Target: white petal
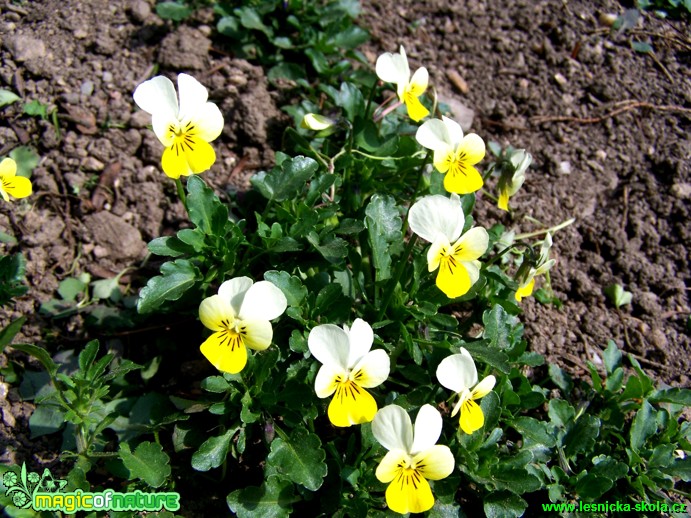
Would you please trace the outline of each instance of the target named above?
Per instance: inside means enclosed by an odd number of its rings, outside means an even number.
[[[254,350],[264,350],[268,348],[272,342],[273,332],[271,324],[268,320],[263,320],[258,319],[254,320],[242,320],[239,327],[243,334],[243,338],[247,347]]]
[[[178,101],[173,83],[167,78],[163,76],[157,76],[139,85],[135,90],[133,95],[135,103],[143,110],[151,114],[160,113],[169,114],[171,118],[176,118],[178,111]]]
[[[476,385],[478,380],[476,367],[472,358],[465,348],[461,348],[461,353],[451,355],[443,359],[437,368],[436,375],[439,382],[444,387],[457,393],[461,393],[464,389],[468,389]]]
[[[463,261],[463,265],[468,273],[471,281],[471,286],[477,282],[479,278],[479,272],[481,265],[480,261],[474,260],[476,261],[464,262]]]
[[[320,362],[325,365],[329,365],[344,371],[347,370],[347,364],[349,348],[348,336],[346,332],[338,326],[331,324],[325,324],[314,327],[310,332],[308,338],[308,347],[313,356]]]
[[[388,405],[378,411],[373,420],[371,426],[373,434],[377,441],[388,450],[400,450],[410,453],[413,442],[413,427],[410,418],[405,410],[397,405]]]
[[[246,292],[240,308],[239,315],[240,319],[252,319],[271,320],[276,318],[284,312],[287,306],[287,299],[281,290],[273,284],[268,281],[259,281],[251,286]]]
[[[524,173],[531,163],[532,161],[532,155],[524,149],[519,149],[514,152],[511,156],[510,160],[515,169],[515,173],[514,178],[518,175],[524,175]]]
[[[551,269],[556,262],[556,260],[552,259],[550,259],[538,267],[535,271],[535,275],[542,275],[546,273],[547,271]]]
[[[407,59],[404,55],[399,54],[385,53],[378,57],[376,64],[376,75],[383,81],[397,84],[407,84],[409,77],[409,69]]]
[[[418,129],[415,137],[419,144],[424,147],[435,151],[446,152],[452,147],[452,141],[447,127],[441,119],[431,119],[422,124]]]
[[[204,326],[213,331],[219,331],[233,324],[235,318],[235,314],[228,300],[218,295],[214,295],[203,300],[199,308],[199,317]],[[227,321],[227,326],[223,326],[223,321]]]
[[[348,368],[351,368],[370,351],[374,337],[373,331],[370,325],[362,319],[358,318],[353,323],[351,328],[347,331],[349,339],[349,347]]]
[[[206,142],[210,142],[216,139],[222,132],[224,124],[224,119],[219,108],[214,104],[209,102],[198,108],[197,112],[192,115],[190,120],[194,125],[199,137]]]
[[[455,247],[460,246],[460,251],[456,254],[460,261],[472,261],[477,259],[485,253],[488,247],[489,241],[489,237],[487,231],[482,227],[474,227],[466,232],[454,245]]]
[[[168,128],[170,124],[177,125],[178,103],[175,89],[172,82],[167,78],[163,76],[157,76],[139,85],[136,89],[133,95],[135,103],[143,110],[152,114],[152,129],[159,140],[166,146],[171,144],[171,140],[167,136],[169,133]]]
[[[411,452],[412,455],[426,450],[435,445],[442,431],[442,417],[438,410],[428,404],[426,404],[421,407],[415,420],[414,439]]]
[[[340,368],[327,364],[323,364],[319,370],[315,379],[315,389],[316,395],[320,398],[324,398],[333,394],[336,388],[335,379],[338,376],[345,378],[346,372]]]
[[[419,67],[413,75],[410,81],[410,85],[415,88],[419,91],[425,91],[427,88],[429,80],[429,75],[427,69],[423,67]]]
[[[241,306],[246,293],[253,284],[253,281],[248,277],[237,277],[224,282],[223,282],[219,288],[218,294],[225,299],[229,301],[236,315],[239,315]]]
[[[208,92],[206,88],[193,77],[187,74],[182,73],[178,75],[178,86],[180,102],[180,108],[178,117],[181,121],[194,118],[200,108],[206,104],[208,99]]]
[[[496,379],[494,375],[490,375],[485,378],[472,389],[471,395],[472,399],[478,399],[483,397],[489,393],[494,387],[496,383]]]
[[[461,126],[455,121],[445,116],[442,116],[442,120],[447,130],[449,137],[449,141],[453,148],[455,149],[462,140],[464,135]]]
[[[429,242],[435,242],[441,234],[451,242],[456,241],[460,235],[464,224],[464,214],[457,194],[452,194],[450,198],[440,195],[432,195],[426,196],[417,201],[410,209],[408,219],[411,230],[423,239]]]
[[[351,374],[351,378],[359,385],[365,388],[370,388],[375,387],[381,384],[388,378],[390,370],[390,360],[388,354],[382,349],[377,349],[368,353],[360,359],[352,369]]]

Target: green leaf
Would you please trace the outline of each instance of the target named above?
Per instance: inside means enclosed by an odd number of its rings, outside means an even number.
[[[549,376],[553,383],[565,394],[570,394],[573,386],[572,378],[566,371],[560,368],[554,363],[550,363],[548,367]]]
[[[354,49],[369,40],[369,33],[356,25],[352,25],[344,30],[339,32],[335,37],[331,39],[331,43],[336,47],[340,49]]]
[[[38,164],[40,160],[40,156],[38,154],[32,147],[26,146],[20,146],[12,150],[9,155],[17,164],[17,175],[30,178],[33,170]]]
[[[188,178],[187,183],[188,196],[187,197],[187,207],[190,219],[201,231],[208,235],[214,235],[221,236],[228,220],[228,208],[221,202],[212,189],[208,187],[200,177],[193,175]]]
[[[617,368],[621,366],[622,358],[622,354],[616,344],[613,340],[609,340],[608,345],[603,355],[606,371],[609,374],[613,373]]]
[[[79,369],[85,373],[93,363],[95,359],[98,352],[99,346],[98,340],[91,340],[86,346],[79,355],[78,361],[79,365]]]
[[[308,241],[324,258],[331,262],[338,262],[348,255],[348,245],[346,241],[338,237],[332,237],[321,240],[318,234],[314,231],[311,231],[306,237]]]
[[[28,344],[13,344],[12,348],[26,353],[37,359],[44,367],[51,377],[55,376],[57,372],[57,366],[46,350],[37,346]]]
[[[267,464],[290,480],[305,487],[311,491],[315,491],[320,488],[327,473],[327,466],[324,462],[326,455],[321,446],[321,441],[317,435],[310,433],[307,429],[300,425],[293,430],[289,437],[282,433],[271,444],[271,450],[267,458]]]
[[[624,305],[631,303],[632,299],[632,293],[624,290],[622,286],[618,284],[613,284],[605,288],[604,293],[615,306],[617,309]]]
[[[275,167],[268,173],[263,171],[258,173],[252,177],[251,182],[254,187],[267,199],[275,201],[284,201],[297,195],[304,188],[306,184],[314,175],[318,168],[318,163],[309,157],[299,156],[294,158],[288,159],[282,162],[280,166]]]
[[[171,1],[165,1],[156,5],[156,12],[159,17],[165,20],[170,20],[179,22],[185,19],[191,15],[193,11],[189,6]]]
[[[243,7],[235,9],[235,13],[238,17],[242,26],[249,29],[258,30],[271,37],[273,33],[270,28],[265,25],[256,10],[250,7]]]
[[[137,306],[139,313],[147,313],[156,310],[166,301],[178,300],[182,295],[194,285],[196,281],[201,279],[201,275],[197,267],[187,260],[179,259],[175,261],[164,263],[161,267],[161,271],[162,275],[153,277],[148,281],[146,286],[141,291]]]
[[[354,85],[350,83],[344,82],[341,86],[340,90],[336,96],[335,101],[336,105],[342,107],[345,111],[349,120],[354,121],[358,115],[362,116],[364,111],[365,105],[364,97],[358,88]]]
[[[259,487],[251,486],[234,491],[227,496],[227,504],[231,511],[237,514],[237,518],[255,518],[259,516],[266,518],[282,518],[290,516],[292,509],[292,504],[295,500],[292,483],[277,476],[269,476],[265,482]]]
[[[129,470],[129,479],[141,479],[153,488],[161,487],[171,475],[171,468],[169,464],[169,456],[164,452],[160,444],[145,441],[139,444],[132,454],[128,443],[120,443],[120,448],[118,454],[124,465]]]
[[[691,390],[683,388],[670,388],[668,389],[661,389],[653,392],[648,399],[651,403],[671,403],[691,407]]]
[[[588,473],[576,482],[575,489],[580,498],[586,500],[596,500],[613,487],[613,481],[605,477],[590,473]]]
[[[57,432],[65,425],[65,413],[62,409],[51,404],[39,404],[32,414],[29,420],[29,425],[31,432],[31,437],[32,440],[41,436]]]
[[[174,257],[179,257],[194,252],[193,248],[180,240],[180,239],[174,236],[165,236],[163,237],[156,238],[149,242],[147,246],[150,252],[156,255]]]
[[[292,275],[284,271],[271,270],[264,273],[264,279],[270,282],[279,288],[285,295],[289,305],[296,307],[300,305],[307,295],[308,292],[306,287],[302,283],[299,277]]]
[[[575,418],[575,410],[567,401],[560,399],[553,399],[549,401],[548,414],[552,423],[559,427],[564,428]]]
[[[399,211],[394,198],[389,195],[374,194],[366,208],[365,226],[368,230],[368,238],[373,254],[373,260],[376,272],[376,281],[386,280],[391,277],[391,249],[395,244],[400,248],[403,238],[401,230],[402,223]]]
[[[208,471],[213,468],[217,468],[225,461],[228,454],[230,443],[238,428],[230,429],[220,436],[211,437],[202,443],[198,450],[192,455],[191,464],[193,468],[198,471]]]
[[[47,119],[47,105],[44,104],[37,100],[33,100],[24,104],[23,109],[24,113],[31,116],[36,116],[40,117],[45,120]]]
[[[653,406],[645,399],[642,402],[641,407],[637,412],[633,420],[630,431],[630,443],[634,452],[639,452],[646,442],[648,438],[655,434],[657,430],[656,416],[656,412]]]
[[[21,98],[14,93],[8,90],[0,89],[0,107],[5,107],[3,106],[9,105],[19,100]]]
[[[494,349],[488,348],[485,341],[482,343],[463,343],[462,346],[470,352],[473,358],[489,365],[495,368],[505,374],[509,374],[511,371],[511,366],[509,362],[509,357],[504,352]]]
[[[691,456],[681,459],[676,459],[671,465],[667,467],[662,470],[667,474],[680,479],[685,482],[691,482]]]
[[[491,309],[484,312],[483,317],[483,322],[485,325],[484,338],[489,339],[490,346],[502,349],[510,349],[513,344],[511,339],[512,335],[511,331],[513,326],[517,321],[516,317],[509,315],[500,304],[496,304]]]
[[[201,388],[209,392],[216,393],[224,393],[229,390],[231,386],[226,379],[222,376],[210,376],[201,381]]]
[[[653,48],[651,44],[645,42],[635,41],[631,41],[630,44],[632,49],[637,52],[642,53],[651,53],[653,52]]]
[[[565,455],[570,458],[581,452],[586,453],[592,449],[600,432],[601,422],[597,417],[589,414],[582,414],[575,420],[563,439]]]
[[[517,495],[506,491],[495,491],[485,496],[483,506],[485,514],[487,518],[517,518],[523,515],[528,506],[527,502]]]
[[[555,432],[547,423],[530,417],[521,416],[516,418],[511,422],[511,426],[515,429],[525,438],[529,438],[534,442],[551,448],[556,445]]]
[[[5,347],[10,344],[16,335],[20,330],[26,319],[25,315],[21,317],[13,321],[1,330],[0,331],[0,354],[4,351]]]
[[[76,300],[77,296],[85,291],[87,287],[87,284],[78,278],[69,277],[61,281],[57,290],[59,294],[64,301],[72,302]]]

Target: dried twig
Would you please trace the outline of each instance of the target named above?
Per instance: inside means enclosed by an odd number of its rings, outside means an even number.
[[[590,117],[584,118],[568,116],[536,116],[530,118],[530,123],[538,125],[553,122],[573,122],[581,124],[591,124],[598,123],[628,111],[639,108],[646,108],[654,111],[683,113],[691,116],[691,109],[675,105],[655,105],[651,103],[640,101],[629,100],[618,103],[619,107],[599,117]]]

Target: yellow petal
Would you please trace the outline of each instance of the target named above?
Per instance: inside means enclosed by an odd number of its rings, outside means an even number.
[[[433,163],[436,169],[442,174],[447,173],[449,169],[454,162],[454,153],[453,148],[448,147],[446,148],[442,148],[435,150],[433,159]]]
[[[32,186],[30,180],[27,178],[19,176],[13,176],[9,177],[5,176],[0,178],[1,186],[1,190],[14,197],[15,198],[23,198],[32,194]]]
[[[535,283],[535,278],[533,277],[528,283],[524,285],[519,287],[515,295],[515,299],[519,302],[521,302],[522,298],[527,297],[531,295],[533,291]]]
[[[460,428],[466,433],[471,434],[475,431],[483,427],[484,423],[484,414],[478,404],[471,399],[467,399],[461,406],[460,417]]]
[[[498,202],[498,208],[502,210],[507,211],[509,210],[508,206],[509,196],[508,190],[501,190],[499,195]]]
[[[328,409],[328,415],[330,420],[334,426],[345,427],[372,421],[377,411],[377,405],[375,400],[368,392],[351,381],[346,381],[339,384]]]
[[[404,98],[403,100],[407,108],[409,117],[414,121],[417,122],[426,117],[430,113],[428,109],[422,105],[418,97],[417,97],[411,92],[409,91],[404,94]]]
[[[184,135],[180,137],[177,137],[171,146],[165,149],[162,158],[162,167],[167,176],[173,178],[177,178],[206,171],[212,166],[216,158],[215,152],[210,144],[193,135]]]
[[[455,161],[449,168],[444,180],[444,187],[449,192],[460,194],[466,194],[474,192],[480,189],[483,185],[483,181],[482,177],[475,167],[465,162]]]
[[[200,347],[202,353],[219,371],[235,374],[241,371],[247,363],[247,350],[240,335],[234,333],[229,331],[220,331],[212,334]]]
[[[429,484],[426,479],[419,474],[416,470],[401,468],[397,475],[387,488],[386,493],[386,498],[387,504],[392,511],[402,514],[411,513],[419,513],[424,512],[432,508],[434,504],[434,499]]]
[[[436,280],[436,284],[442,292],[443,292],[450,298],[455,298],[463,295],[468,292],[472,284],[470,276],[467,271],[461,263],[451,257],[446,257],[441,260],[439,271]]]
[[[435,445],[430,448],[416,455],[413,459],[413,464],[415,468],[425,479],[432,480],[439,480],[447,477],[452,473],[455,465],[455,459],[449,447],[444,445]]]

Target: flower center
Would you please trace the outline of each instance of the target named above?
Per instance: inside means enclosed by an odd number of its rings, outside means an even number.
[[[354,376],[350,375],[346,377],[339,375],[334,378],[337,385],[335,393],[335,399],[336,397],[342,404],[346,398],[349,398],[355,400],[361,395],[362,391],[358,384],[355,380],[351,379]]]
[[[400,489],[403,490],[407,487],[411,486],[415,489],[417,489],[424,477],[419,473],[418,468],[423,466],[415,466],[410,458],[405,462],[400,462],[397,467],[397,473],[392,483],[400,485]]]
[[[455,156],[450,153],[448,158],[449,162],[449,171],[451,175],[455,177],[460,174],[467,177],[466,166],[467,158],[464,151],[457,151]]]
[[[235,350],[236,347],[240,347],[246,334],[246,327],[240,322],[232,321],[225,319],[220,322],[223,328],[220,332],[221,334],[220,345],[225,345],[230,347],[231,351]]]
[[[170,147],[171,151],[175,152],[177,157],[186,150],[193,151],[196,144],[195,134],[197,134],[195,125],[190,121],[183,126],[176,124],[170,124],[168,127],[168,137],[173,142]]]
[[[444,246],[439,250],[440,262],[440,269],[448,268],[448,270],[452,272],[458,265],[460,261],[456,256],[461,253],[463,249],[462,245],[457,243],[453,246]]]

